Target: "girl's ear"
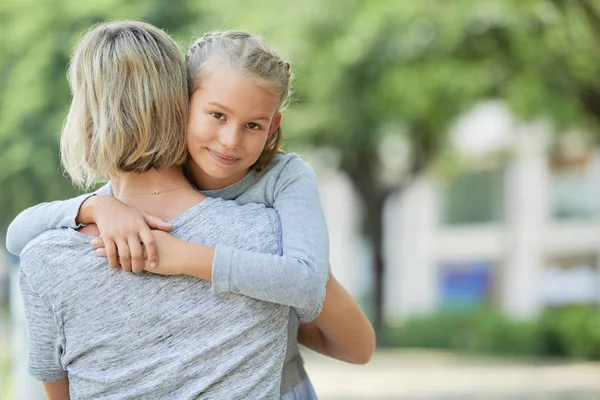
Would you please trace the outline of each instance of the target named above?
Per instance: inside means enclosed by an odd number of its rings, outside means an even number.
[[[271,136],[277,129],[280,126],[281,122],[282,116],[281,112],[278,112],[274,117],[269,128],[268,135],[269,136]]]

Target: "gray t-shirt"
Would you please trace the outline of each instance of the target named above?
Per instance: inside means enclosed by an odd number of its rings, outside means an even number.
[[[28,244],[21,254],[21,289],[24,299],[28,330],[29,372],[41,381],[54,381],[68,375],[74,393],[78,399],[177,399],[214,398],[219,399],[278,398],[286,343],[289,307],[262,301],[233,293],[215,295],[209,282],[186,276],[164,276],[147,273],[136,274],[109,269],[106,259],[98,258],[89,244],[89,237],[72,229],[59,229],[46,232]],[[208,198],[172,221],[175,226],[173,234],[183,240],[214,245],[220,243],[249,251],[279,254],[279,233],[276,212],[255,204],[243,206],[225,200]]]
[[[213,266],[212,287],[215,293],[236,293],[271,302],[287,305],[294,308],[290,315],[289,340],[282,380],[281,393],[286,393],[307,377],[297,343],[299,321],[310,322],[320,313],[325,295],[325,285],[330,271],[328,233],[319,195],[317,180],[310,166],[295,154],[278,154],[262,172],[252,170],[241,180],[223,189],[201,192],[207,196],[235,200],[238,204],[261,203],[276,210],[280,218],[282,255],[276,256],[238,249],[223,243],[217,244]],[[9,251],[18,255],[27,243],[48,229],[63,227],[78,227],[75,221],[81,205],[91,194],[87,194],[72,199],[39,204],[20,213],[10,225],[7,231],[6,244]],[[98,190],[98,194],[113,194],[108,184]]]

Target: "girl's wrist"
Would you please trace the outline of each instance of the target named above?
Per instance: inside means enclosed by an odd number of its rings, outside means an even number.
[[[76,220],[77,223],[89,224],[97,222],[97,212],[104,206],[106,206],[107,202],[116,200],[113,196],[109,195],[93,195],[88,198],[84,201],[80,207]]]
[[[76,219],[76,223],[81,224],[90,224],[95,222],[95,213],[98,201],[98,195],[94,195],[87,198],[81,205],[78,213]]]
[[[214,247],[205,246],[200,244],[188,242],[182,242],[181,254],[184,255],[182,265],[183,274],[191,276],[208,281],[212,281],[212,265],[214,258],[215,251]]]

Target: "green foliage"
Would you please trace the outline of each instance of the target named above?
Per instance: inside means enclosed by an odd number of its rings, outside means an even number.
[[[396,135],[406,135],[412,148],[412,157],[417,161],[420,154],[432,158],[447,145],[446,133],[449,123],[479,100],[498,97],[508,101],[514,112],[527,120],[546,116],[560,126],[588,126],[598,118],[581,104],[582,92],[593,89],[600,71],[600,54],[594,30],[587,16],[574,1],[559,10],[551,1],[488,0],[481,2],[465,1],[443,2],[437,1],[415,2],[351,2],[339,12],[344,22],[336,29],[327,21],[317,20],[310,24],[304,38],[316,41],[310,61],[301,63],[301,102],[293,113],[292,128],[301,139],[332,146],[342,152],[342,158],[352,159],[359,150],[365,149],[377,159],[376,147],[386,127],[397,126]]]
[[[184,0],[170,1],[158,0],[149,2],[141,1],[122,2],[116,1],[75,2],[71,1],[55,1],[50,4],[44,1],[29,0],[25,2],[10,2],[2,5],[0,20],[7,35],[0,35],[0,187],[0,227],[4,227],[19,211],[26,207],[42,201],[67,198],[75,195],[75,188],[64,178],[60,168],[57,136],[71,99],[65,73],[72,49],[83,33],[97,22],[114,19],[139,19],[148,21],[166,29],[174,36],[187,42],[192,30],[201,33],[205,14],[199,8]]]
[[[283,120],[290,142],[330,147],[338,151],[341,165],[356,187],[366,206],[365,230],[373,242],[375,271],[381,271],[381,208],[389,192],[425,169],[448,145],[448,124],[479,101],[491,98],[506,100],[516,114],[526,119],[546,117],[560,127],[594,127],[600,120],[600,21],[598,3],[591,0],[465,0],[445,1],[349,0],[342,2],[311,0],[284,3],[274,0],[256,0],[251,5],[232,0],[197,2],[188,0],[76,1],[8,0],[0,5],[0,22],[5,34],[0,35],[0,214],[0,227],[4,227],[17,212],[34,203],[73,196],[75,190],[60,174],[57,137],[70,98],[65,73],[71,50],[83,31],[96,22],[114,19],[143,19],[167,30],[183,44],[206,31],[227,28],[247,29],[261,33],[291,62],[298,77],[296,102]],[[387,163],[381,151],[382,137],[399,137],[407,146],[405,169],[391,172],[398,179],[381,179]],[[382,273],[376,274],[375,324],[381,324]]]
[[[582,359],[600,360],[600,309],[592,306],[581,306],[546,311],[543,315],[536,319],[524,321],[516,321],[505,317],[495,310],[485,309],[467,313],[443,313],[411,318],[398,328],[389,329],[386,336],[390,345],[401,347],[439,348],[471,353],[529,356],[555,356]]]
[[[0,308],[0,398],[5,399],[13,399],[13,394],[12,364],[12,360],[13,354],[10,347],[8,338],[9,336],[10,319],[8,313],[5,308]]]
[[[600,359],[600,312],[597,308],[579,307],[573,307],[565,310],[554,310],[547,313],[543,323],[544,331],[547,332],[547,337],[550,342],[554,346],[554,350],[567,356],[575,358],[583,358]]]
[[[505,100],[522,119],[547,118],[561,128],[581,127],[596,133],[600,115],[600,9],[594,0],[484,0],[426,1],[368,0],[283,2],[275,0],[259,0],[248,3],[231,0],[196,2],[189,0],[76,1],[8,0],[0,4],[0,24],[5,34],[0,35],[0,225],[4,227],[21,210],[37,202],[70,197],[75,191],[60,173],[57,138],[70,99],[65,74],[71,50],[83,32],[94,23],[111,19],[142,19],[166,29],[185,46],[194,37],[210,30],[229,28],[248,29],[262,34],[291,63],[298,78],[294,104],[282,122],[288,137],[285,144],[326,145],[338,152],[342,168],[349,175],[366,207],[365,230],[372,241],[375,271],[381,271],[382,206],[390,192],[423,170],[448,147],[448,125],[477,102],[491,98]],[[381,140],[391,135],[407,145],[405,169],[381,174],[389,166],[381,150]],[[375,325],[380,324],[383,273],[376,276]]]

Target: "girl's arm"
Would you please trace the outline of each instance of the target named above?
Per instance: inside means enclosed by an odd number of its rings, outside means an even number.
[[[76,222],[76,218],[82,203],[96,193],[90,193],[73,198],[68,200],[43,203],[31,207],[21,212],[11,223],[8,228],[6,236],[6,247],[8,251],[18,256],[28,243],[35,238],[49,229],[66,227],[77,228],[81,225]],[[105,190],[105,186],[96,192],[97,193]]]
[[[299,343],[321,354],[347,362],[358,364],[366,364],[371,358],[375,349],[375,334],[372,326],[362,310],[350,295],[334,277],[330,275],[326,290],[326,296],[321,314],[313,322],[301,324],[298,334]]]
[[[54,382],[44,382],[43,385],[49,400],[70,400],[69,383],[68,377],[66,377]]]
[[[157,219],[145,218],[136,210],[130,209],[122,213],[113,213],[104,218],[101,213],[105,210],[110,212],[112,208],[104,206],[109,202],[119,202],[111,196],[110,182],[93,193],[86,194],[67,200],[44,203],[28,208],[19,214],[8,227],[6,238],[6,244],[7,250],[18,256],[29,242],[47,230],[58,228],[79,228],[85,224],[101,220],[107,222],[100,226],[100,230],[105,236],[105,240],[111,252],[112,237],[120,235],[124,239],[117,242],[121,244],[132,236],[136,238],[132,246],[138,245],[139,254],[137,259],[130,261],[141,271],[144,262],[142,249],[139,245],[140,237],[145,246],[149,262],[157,263],[158,259],[153,243],[153,237],[146,223],[157,229],[171,230],[172,226]],[[122,226],[132,225],[135,223],[139,227],[134,234],[129,231],[120,232]],[[109,260],[114,268],[118,267],[116,255],[111,254]],[[131,269],[130,262],[122,261],[124,269]],[[117,211],[123,209],[117,207]]]
[[[267,203],[272,205],[280,217],[273,224],[279,224],[282,238],[280,245],[281,255],[262,254],[219,245],[212,247],[182,241],[170,235],[155,231],[156,248],[161,260],[157,267],[151,269],[146,262],[146,269],[150,272],[167,275],[184,274],[211,281],[213,289],[216,293],[233,292],[261,300],[294,307],[302,323],[312,321],[320,312],[325,294],[325,287],[329,273],[329,251],[328,234],[319,196],[316,178],[311,168],[297,157],[292,157],[276,177],[270,176],[275,179],[274,189],[261,189],[272,194],[261,194],[255,197],[267,198]],[[106,251],[99,249],[98,255],[107,255]],[[104,243],[98,243],[96,247],[102,247]]]
[[[213,287],[217,293],[230,291],[263,300],[291,306],[296,309],[301,322],[309,322],[319,314],[325,294],[325,287],[329,273],[329,244],[327,228],[320,200],[316,176],[310,167],[298,157],[290,156],[290,158],[276,178],[273,194],[272,205],[280,217],[282,255],[276,256],[249,252],[217,245],[212,270]]]

